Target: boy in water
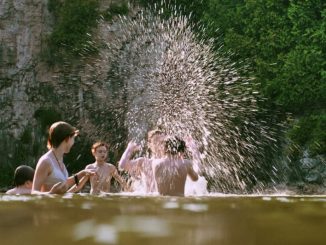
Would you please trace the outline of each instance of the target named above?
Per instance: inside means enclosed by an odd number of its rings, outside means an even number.
[[[198,181],[198,176],[197,172],[193,168],[193,162],[189,160],[183,158],[186,149],[186,145],[184,141],[176,137],[169,137],[164,141],[165,157],[160,159],[154,159],[152,163],[154,171],[155,178],[158,190],[158,192],[162,195],[184,196],[185,188],[185,184],[187,175],[194,181]]]
[[[95,162],[86,166],[85,170],[92,170],[96,171],[96,175],[90,177],[91,189],[90,194],[98,194],[101,192],[110,192],[110,187],[112,176],[119,182],[123,189],[126,189],[127,186],[124,180],[119,174],[116,167],[111,164],[106,162],[107,159],[109,146],[103,142],[95,142],[92,147],[92,153],[95,159]]]
[[[25,165],[21,165],[16,168],[14,175],[14,182],[15,188],[11,189],[6,192],[6,194],[16,195],[31,194],[32,187],[34,175],[34,169],[29,166]]]
[[[119,162],[119,169],[127,171],[131,176],[131,178],[136,179],[142,178],[144,182],[145,190],[146,193],[156,192],[157,190],[154,176],[152,166],[152,162],[154,158],[159,158],[163,156],[164,152],[162,146],[163,141],[165,136],[161,130],[157,129],[148,132],[148,147],[151,153],[151,158],[145,157],[140,157],[135,159],[131,159],[134,153],[140,149],[140,148],[135,142],[131,141],[128,145]]]

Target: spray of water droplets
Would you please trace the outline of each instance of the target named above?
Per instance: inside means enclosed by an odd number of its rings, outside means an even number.
[[[213,50],[213,44],[216,40],[205,40],[198,35],[200,26],[196,26],[189,21],[189,17],[181,15],[179,11],[173,9],[171,17],[162,19],[163,11],[158,8],[138,11],[135,15],[122,16],[111,24],[106,24],[107,33],[115,33],[115,38],[106,41],[106,48],[101,50],[101,57],[106,59],[110,64],[108,71],[118,82],[119,86],[118,93],[124,104],[124,113],[117,113],[116,121],[124,121],[124,126],[128,132],[127,138],[136,140],[144,146],[147,132],[157,126],[162,127],[169,135],[176,135],[182,138],[189,135],[195,139],[201,150],[203,168],[213,187],[221,191],[245,190],[259,182],[255,169],[265,168],[262,175],[271,181],[276,180],[277,170],[272,161],[268,167],[262,165],[266,160],[266,146],[272,152],[278,141],[274,137],[276,131],[271,122],[262,119],[262,109],[257,106],[257,93],[254,88],[256,84],[253,80],[243,75],[244,65],[232,62],[225,53],[219,53]],[[108,75],[107,84],[113,86],[112,79]],[[111,109],[108,103],[107,108]]]

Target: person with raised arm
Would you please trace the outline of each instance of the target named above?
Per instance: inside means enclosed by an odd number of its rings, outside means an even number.
[[[186,149],[186,145],[185,142],[177,137],[169,137],[165,139],[164,144],[165,156],[160,159],[154,159],[152,163],[154,172],[155,180],[157,185],[158,191],[161,195],[184,196],[185,192],[185,186],[187,175],[194,181],[198,181],[198,173],[194,170],[193,165],[193,161],[184,158],[184,154]]]
[[[191,155],[187,154],[193,162],[193,169],[197,172],[199,177],[197,181],[193,181],[190,177],[187,177],[185,187],[185,195],[206,195],[208,192],[207,187],[207,183],[208,183],[206,179],[203,175],[204,174],[204,170],[202,162],[202,156],[199,150],[198,146],[196,142],[192,137],[192,136],[188,135],[185,139],[187,150],[187,152]]]
[[[152,167],[152,163],[153,159],[158,158],[162,156],[163,152],[162,144],[165,137],[165,135],[162,131],[158,129],[153,130],[148,132],[148,147],[151,152],[151,157],[140,157],[132,160],[133,154],[141,149],[135,142],[131,141],[128,145],[119,162],[119,169],[123,170],[129,173],[132,179],[142,178],[144,183],[145,191],[146,193],[157,192],[157,189],[154,176]]]
[[[94,175],[96,172],[89,170],[83,170],[70,177],[63,161],[63,155],[69,153],[75,141],[75,137],[77,136],[79,131],[68,123],[61,121],[52,124],[49,129],[48,142],[48,152],[41,156],[37,164],[33,181],[32,190],[31,194],[62,194],[68,191],[71,192],[76,192],[80,190],[90,175]]]

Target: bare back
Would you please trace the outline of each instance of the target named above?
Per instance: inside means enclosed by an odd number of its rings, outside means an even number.
[[[184,194],[185,184],[187,175],[189,175],[195,182],[198,178],[197,173],[193,170],[192,166],[192,162],[190,160],[178,159],[165,158],[161,159],[153,160],[154,173],[157,186],[158,190],[160,194],[165,195],[183,196]]]

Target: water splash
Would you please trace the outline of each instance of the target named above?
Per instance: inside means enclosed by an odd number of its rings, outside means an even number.
[[[205,175],[212,191],[234,192],[239,191],[243,192],[255,188],[262,189],[266,183],[277,183],[281,176],[278,163],[273,157],[279,146],[278,135],[279,125],[268,112],[259,106],[259,95],[257,91],[258,81],[249,77],[245,62],[232,62],[230,54],[223,52],[223,48],[215,49],[219,38],[209,39],[201,37],[205,27],[191,22],[189,16],[182,15],[180,10],[173,6],[155,6],[151,9],[143,9],[132,6],[129,16],[122,16],[109,23],[103,20],[99,22],[98,34],[92,38],[95,46],[99,47],[98,57],[83,57],[82,64],[71,69],[71,65],[67,65],[67,70],[63,72],[66,80],[55,85],[61,93],[61,98],[72,97],[74,101],[63,100],[62,108],[74,108],[79,128],[86,139],[92,143],[100,139],[109,142],[114,152],[114,159],[119,159],[126,140],[134,139],[143,146],[143,155],[146,151],[146,137],[147,131],[159,126],[165,129],[167,133],[181,137],[192,135],[200,149]],[[90,150],[84,147],[78,149],[78,153]],[[172,14],[167,18],[166,9]],[[192,193],[196,188],[189,188]]]
[[[246,71],[245,64],[233,63],[228,55],[220,51],[214,51],[215,39],[205,40],[199,34],[202,27],[191,23],[188,16],[181,15],[179,10],[172,6],[172,15],[168,18],[163,18],[164,9],[155,5],[154,9],[140,10],[134,15],[122,16],[113,24],[107,25],[107,32],[114,32],[118,36],[106,43],[107,48],[105,52],[109,52],[110,61],[114,66],[114,73],[123,83],[123,92],[125,96],[125,126],[128,130],[128,139],[135,139],[145,145],[146,132],[155,127],[160,126],[164,128],[168,134],[184,137],[190,135],[196,140],[202,150],[202,157],[206,175],[217,189],[223,191],[247,189],[260,183],[254,171],[260,168],[267,161],[266,146],[272,153],[277,147],[277,126],[271,121],[271,117],[261,116],[266,112],[258,106],[256,86],[258,82],[244,75]],[[259,170],[270,181],[277,181],[278,167],[272,162],[264,166],[265,170]]]

